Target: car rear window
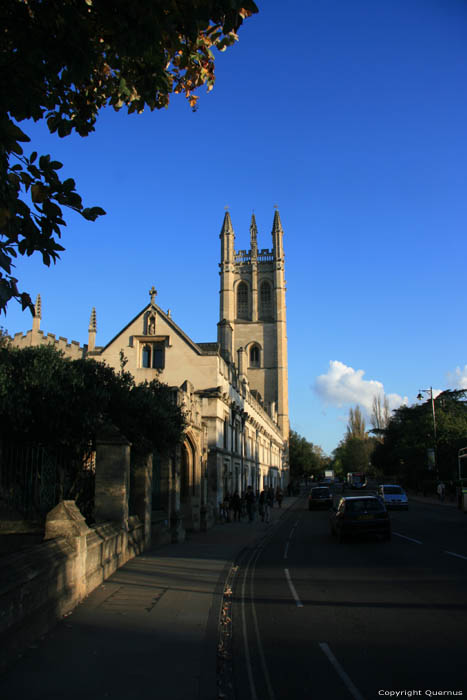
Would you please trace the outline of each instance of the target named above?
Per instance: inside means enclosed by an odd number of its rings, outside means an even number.
[[[312,495],[319,495],[321,496],[326,495],[330,495],[330,492],[328,488],[324,487],[318,487],[311,490]]]
[[[356,513],[366,511],[380,511],[385,510],[383,505],[379,500],[375,498],[376,499],[359,499],[346,502],[346,510],[351,513]]]
[[[399,494],[399,495],[403,493],[402,488],[398,486],[387,486],[385,487],[384,488],[384,493],[387,494]]]

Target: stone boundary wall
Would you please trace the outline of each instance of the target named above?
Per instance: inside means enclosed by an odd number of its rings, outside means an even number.
[[[130,559],[141,553],[144,547],[143,527],[137,516],[130,516],[127,529],[110,522],[88,528],[85,523],[80,532],[55,537],[33,547],[0,558],[0,673],[33,641],[50,630],[59,619],[74,609],[79,602]],[[73,502],[65,501],[67,513],[74,510],[73,519],[85,522]]]

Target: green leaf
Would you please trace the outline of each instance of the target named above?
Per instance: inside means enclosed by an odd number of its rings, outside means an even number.
[[[99,207],[93,207],[91,208],[85,208],[81,213],[82,215],[86,220],[95,221],[97,217],[102,215],[106,215],[106,211]]]
[[[34,183],[31,188],[31,197],[33,202],[37,204],[45,201],[48,195],[48,191],[47,190],[42,183]]]

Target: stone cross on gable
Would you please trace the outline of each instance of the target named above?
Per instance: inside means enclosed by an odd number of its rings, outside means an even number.
[[[154,286],[154,284],[151,289],[149,291],[150,296],[152,305],[154,302],[154,297],[157,296],[157,292]]]

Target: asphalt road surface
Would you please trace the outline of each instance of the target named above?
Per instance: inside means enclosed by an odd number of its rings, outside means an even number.
[[[339,543],[330,533],[328,511],[308,511],[305,497],[300,499],[260,547],[244,555],[235,577],[233,608],[233,696],[239,700],[274,700],[308,698],[314,700],[422,697],[447,697],[467,697],[467,515],[453,508],[411,502],[409,511],[391,511],[393,536],[390,543],[370,538]]]

